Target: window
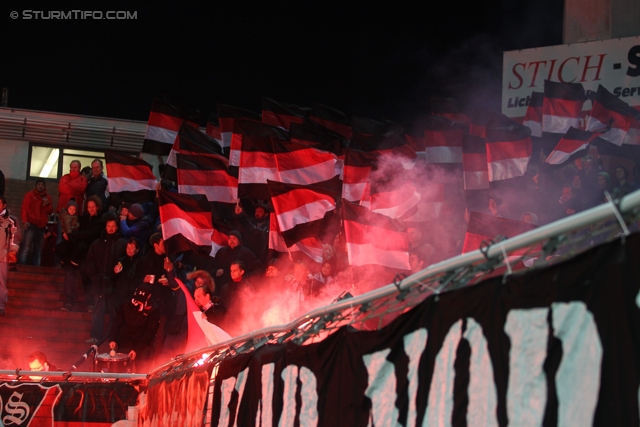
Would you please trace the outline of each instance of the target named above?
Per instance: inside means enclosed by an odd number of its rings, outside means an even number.
[[[34,179],[40,177],[47,179],[57,180],[63,175],[69,172],[70,164],[74,159],[80,161],[82,168],[89,167],[94,159],[100,159],[104,162],[104,153],[97,151],[89,151],[40,145],[30,144],[29,159],[29,165],[27,173],[27,179]],[[104,173],[106,177],[106,167]]]

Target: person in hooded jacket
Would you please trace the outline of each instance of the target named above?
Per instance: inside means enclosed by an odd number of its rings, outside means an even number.
[[[160,311],[157,300],[154,296],[154,286],[146,282],[138,285],[131,299],[123,304],[116,314],[109,338],[109,344],[110,350],[128,354],[132,361],[136,363],[136,372],[146,372],[151,361],[153,344],[160,322]]]

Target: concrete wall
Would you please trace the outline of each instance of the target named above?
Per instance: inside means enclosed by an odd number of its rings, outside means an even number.
[[[564,44],[580,42],[633,36],[640,35],[640,2],[636,0],[565,0],[563,39]]]
[[[0,170],[2,171],[6,178],[25,180],[27,175],[27,166],[29,151],[29,143],[24,141],[0,140]]]

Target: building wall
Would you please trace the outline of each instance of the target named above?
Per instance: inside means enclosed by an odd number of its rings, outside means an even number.
[[[602,40],[640,35],[640,2],[636,0],[565,0],[563,35],[564,44],[568,44],[587,41]]]
[[[24,141],[0,140],[1,153],[0,158],[0,170],[2,171],[6,178],[25,180],[27,173],[27,167],[29,147],[29,143]]]

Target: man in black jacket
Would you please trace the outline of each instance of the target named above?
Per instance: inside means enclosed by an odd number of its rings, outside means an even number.
[[[114,268],[120,258],[125,252],[126,242],[120,235],[116,218],[108,218],[101,238],[93,242],[89,248],[83,268],[87,276],[91,278],[91,290],[89,294],[94,300],[87,302],[95,306],[92,319],[91,338],[86,342],[95,344],[103,336],[104,322],[104,315],[109,314],[110,321],[115,315],[115,307],[113,303],[113,295],[115,279]]]

